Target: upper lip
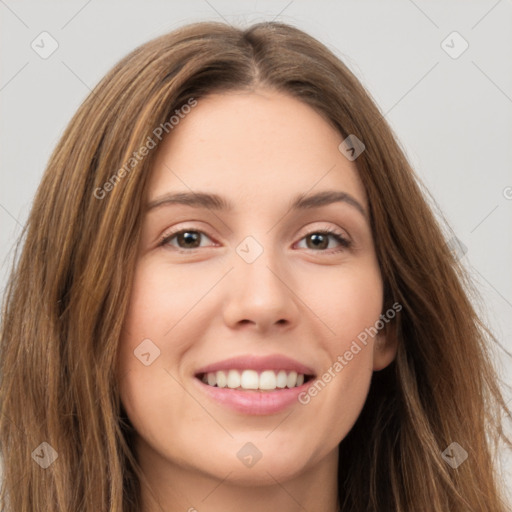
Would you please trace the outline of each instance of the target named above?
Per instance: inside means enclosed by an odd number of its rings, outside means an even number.
[[[314,372],[311,368],[293,359],[281,354],[273,354],[265,356],[245,355],[238,356],[212,363],[200,368],[196,371],[196,375],[223,370],[235,369],[242,370],[249,369],[258,371],[269,370],[280,370],[295,371],[299,374],[309,375],[313,376]]]

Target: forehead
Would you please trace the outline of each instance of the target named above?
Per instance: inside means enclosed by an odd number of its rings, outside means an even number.
[[[345,157],[337,148],[344,138],[318,113],[308,105],[286,94],[265,89],[252,92],[232,92],[211,95],[197,100],[197,105],[188,114],[184,115],[162,142],[154,161],[148,186],[148,198],[174,190],[187,191],[206,190],[224,195],[264,201],[277,200],[317,189],[340,189],[354,196],[365,206],[366,202],[364,187],[359,179],[356,165]]]

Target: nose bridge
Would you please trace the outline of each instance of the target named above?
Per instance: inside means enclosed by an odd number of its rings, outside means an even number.
[[[235,261],[235,268],[238,275],[247,280],[253,286],[260,288],[259,283],[262,289],[275,286],[275,276],[270,269],[276,269],[281,267],[282,256],[275,247],[271,246],[269,237],[264,241],[265,245],[252,236],[248,236],[237,246],[236,251],[238,257]]]
[[[258,240],[253,235],[249,235],[236,246],[236,257],[234,262],[236,279],[243,285],[247,287],[244,291],[244,295],[250,295],[254,297],[269,295],[265,300],[274,299],[278,299],[278,295],[283,293],[282,287],[283,283],[277,278],[275,274],[282,266],[282,257],[277,248],[272,246],[270,235],[264,238],[260,235]]]

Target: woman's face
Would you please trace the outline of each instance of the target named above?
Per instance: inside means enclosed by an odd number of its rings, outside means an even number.
[[[381,333],[369,337],[382,312],[383,287],[369,225],[367,199],[355,165],[337,148],[344,138],[310,107],[282,93],[260,90],[212,95],[199,101],[160,145],[148,187],[148,208],[144,216],[139,255],[119,352],[119,376],[122,402],[137,433],[136,447],[142,466],[191,472],[246,483],[288,479],[327,461],[334,468],[337,462],[337,447],[356,421],[365,401],[373,371],[385,367],[395,356],[395,347]]]

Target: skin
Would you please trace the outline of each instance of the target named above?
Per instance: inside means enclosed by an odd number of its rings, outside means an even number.
[[[160,206],[145,213],[134,280],[119,350],[118,366],[122,404],[138,434],[134,450],[152,489],[142,486],[143,511],[206,511],[211,512],[279,510],[285,512],[304,510],[337,511],[338,445],[354,424],[367,398],[372,372],[386,367],[396,356],[396,343],[386,339],[382,330],[364,346],[307,405],[297,403],[278,413],[256,417],[229,410],[206,396],[197,385],[194,375],[198,367],[238,355],[284,354],[312,367],[318,377],[328,370],[363,330],[376,322],[382,312],[383,286],[367,216],[344,201],[302,211],[288,211],[288,205],[297,194],[332,190],[343,191],[355,198],[368,213],[366,194],[355,165],[337,149],[343,138],[318,112],[294,98],[265,88],[250,92],[216,94],[198,100],[198,105],[175,127],[158,149],[147,191],[148,203],[170,192],[204,192],[220,194],[235,205],[231,212],[177,204]],[[162,238],[172,230],[186,229],[203,232],[198,237],[199,247],[193,250],[177,237],[160,246]],[[263,247],[263,253],[249,265],[235,249],[249,235]],[[327,228],[334,229],[353,242],[348,249],[329,236],[319,248],[311,243],[313,234]],[[146,367],[133,353],[144,339],[150,339],[161,353]],[[236,454],[247,441],[253,443],[263,455],[253,467],[245,467]]]

